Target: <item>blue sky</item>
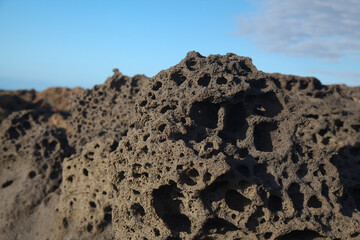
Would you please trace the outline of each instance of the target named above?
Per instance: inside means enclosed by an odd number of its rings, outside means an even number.
[[[112,75],[112,68],[118,68],[124,75],[144,74],[151,77],[160,71],[176,64],[192,49],[204,55],[232,52],[238,55],[251,57],[256,67],[265,72],[276,72],[306,76],[315,76],[325,84],[344,83],[351,86],[360,85],[360,0],[339,0],[316,1],[304,0],[267,0],[243,1],[239,0],[217,1],[213,0],[183,1],[156,0],[150,1],[97,1],[65,0],[59,1],[31,0],[0,0],[0,89],[17,89],[32,88],[39,90],[54,86],[91,88],[94,84],[102,84],[108,76]]]

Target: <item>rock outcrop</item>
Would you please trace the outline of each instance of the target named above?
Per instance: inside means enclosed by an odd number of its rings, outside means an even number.
[[[103,85],[96,85],[93,89],[70,92],[67,101],[50,93],[22,92],[23,105],[9,101],[9,105],[0,105],[3,110],[0,134],[1,146],[0,161],[0,239],[246,239],[360,239],[360,231],[360,88],[351,88],[341,85],[324,86],[317,78],[264,73],[256,69],[250,58],[240,57],[234,54],[202,56],[196,52],[189,52],[181,62],[149,79],[142,75],[131,77],[124,76],[116,69]]]

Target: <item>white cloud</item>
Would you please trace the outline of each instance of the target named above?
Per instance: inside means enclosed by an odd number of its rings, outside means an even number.
[[[322,58],[332,61],[337,60],[341,57],[348,54],[360,54],[360,0],[272,0],[263,0],[256,3],[256,7],[260,10],[249,16],[243,16],[238,18],[239,30],[239,34],[251,37],[255,42],[268,52],[279,53],[289,56],[312,57]]]

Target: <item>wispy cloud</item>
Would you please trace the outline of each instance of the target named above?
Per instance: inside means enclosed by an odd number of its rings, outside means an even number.
[[[289,0],[263,0],[256,3],[258,11],[252,15],[239,17],[238,21],[239,27],[239,34],[251,37],[255,42],[268,52],[283,54],[289,56],[312,57],[320,58],[335,61],[348,54],[360,54],[360,0]]]

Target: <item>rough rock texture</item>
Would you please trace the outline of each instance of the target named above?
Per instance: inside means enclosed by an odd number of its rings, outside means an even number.
[[[82,147],[96,137],[108,136],[118,140],[127,133],[129,120],[132,116],[133,107],[137,93],[142,85],[146,83],[147,78],[143,75],[137,75],[131,78],[123,75],[116,69],[114,69],[114,75],[106,80],[103,85],[96,85],[90,90],[86,90],[82,93],[77,95],[73,95],[69,109],[71,115],[67,121],[68,137],[70,144],[76,147],[77,152],[81,151]]]
[[[49,124],[52,124],[52,119],[57,119],[66,117],[66,110],[69,104],[68,99],[70,95],[79,93],[83,91],[82,89],[78,88],[71,89],[63,88],[50,88],[41,92],[37,92],[33,90],[21,90],[12,92],[8,91],[0,91],[0,122],[8,116],[14,111],[27,110],[36,110],[47,123],[49,118],[50,118]]]
[[[39,93],[33,91],[11,92],[0,92],[1,103],[0,142],[0,239],[271,239],[275,240],[294,239],[360,239],[360,87],[352,88],[341,85],[324,86],[316,78],[264,73],[257,70],[250,59],[232,54],[203,56],[195,52],[189,52],[186,58],[172,68],[162,71],[150,79],[140,75],[129,78],[114,69],[114,75],[90,90],[61,90],[52,89]]]
[[[298,105],[302,107],[298,111],[303,117],[307,119],[304,126],[299,126],[298,137],[308,144],[318,148],[325,148],[328,152],[337,151],[344,146],[351,145],[360,141],[360,136],[359,132],[360,128],[360,110],[359,106],[360,100],[360,88],[349,88],[342,85],[323,86],[317,78],[303,78],[289,75],[271,74],[269,78],[274,81],[276,85],[283,89],[293,96],[296,96]]]
[[[62,181],[72,170],[66,167],[63,174],[63,166],[72,161],[81,161],[81,156],[83,144],[102,136],[104,138],[108,136],[113,137],[112,141],[115,145],[106,145],[110,140],[99,142],[104,149],[117,147],[117,142],[126,132],[135,96],[142,81],[146,81],[147,77],[138,75],[132,78],[123,75],[114,69],[114,75],[108,79],[104,85],[96,86],[91,90],[53,88],[38,93],[33,91],[1,92],[0,96],[3,100],[1,107],[4,119],[1,123],[0,134],[1,145],[0,160],[0,178],[2,186],[0,194],[1,203],[0,220],[0,239],[78,239],[81,234],[81,216],[85,215],[81,209],[76,211],[79,215],[63,206],[69,196],[74,194],[72,188],[67,185],[68,180]],[[104,206],[104,213],[102,222],[94,226],[93,235],[97,232],[102,234],[100,238],[114,235],[111,231],[111,207]],[[90,174],[93,180],[103,177],[108,178],[113,176],[101,170]],[[74,180],[73,189],[80,189],[88,190],[83,182]],[[65,225],[67,214],[72,214],[68,221],[72,226],[68,229],[61,229]],[[99,180],[98,185],[103,193],[103,182]],[[68,156],[72,157],[63,163],[64,159]],[[84,197],[79,192],[79,200]],[[109,190],[109,197],[113,194]],[[99,164],[95,160],[93,164]],[[89,239],[89,235],[83,238]]]
[[[42,126],[38,121],[39,116],[30,110],[25,110],[12,114],[1,123],[0,136],[1,145],[0,160],[0,181],[1,185],[0,200],[1,205],[0,212],[0,235],[7,237],[3,239],[23,239],[27,236],[35,239],[37,233],[32,227],[32,221],[30,217],[37,209],[43,200],[45,204],[49,201],[48,195],[58,189],[61,182],[61,168],[64,157],[68,156],[72,153],[72,149],[68,146],[66,138],[63,132],[59,130],[55,130]],[[19,229],[29,228],[32,233],[20,231]],[[45,230],[40,228],[39,231]]]
[[[61,188],[61,193],[60,203],[57,210],[58,231],[57,236],[60,239],[89,239],[89,237],[97,237],[103,239],[112,239],[114,234],[111,228],[112,218],[112,211],[113,187],[111,183],[111,179],[113,174],[109,165],[109,161],[105,161],[109,155],[117,146],[117,142],[112,139],[99,138],[88,144],[80,155],[74,155],[63,162],[63,182]]]
[[[230,54],[223,56],[214,55],[205,58],[192,51],[177,65],[152,77],[147,87],[142,88],[136,103],[137,117],[127,136],[120,142],[119,147],[110,157],[110,161],[116,164],[116,174],[112,182],[118,188],[118,199],[114,201],[113,223],[117,238],[152,239],[178,238],[183,239],[235,238],[286,239],[291,235],[339,238],[357,234],[360,216],[353,206],[343,203],[341,199],[356,203],[357,186],[349,196],[342,185],[338,168],[332,164],[333,160],[332,152],[343,145],[321,145],[306,138],[312,130],[311,123],[301,115],[310,114],[310,110],[302,110],[299,100],[310,101],[302,93],[289,97],[281,89],[281,83],[288,80],[273,81],[253,66],[250,59]],[[321,92],[329,97],[324,101],[312,101],[306,106],[323,107],[324,113],[335,108],[340,112],[352,107],[354,111],[348,121],[353,124],[360,115],[352,100],[339,97],[326,89]],[[303,89],[313,91],[323,86],[315,79],[296,79],[294,85],[300,93]],[[350,138],[341,132],[337,139],[347,144],[359,141],[359,135]],[[336,99],[343,99],[345,103],[330,104]],[[308,83],[310,89],[301,86],[303,80]],[[333,119],[322,120],[334,125]],[[284,86],[287,91],[293,90]]]

